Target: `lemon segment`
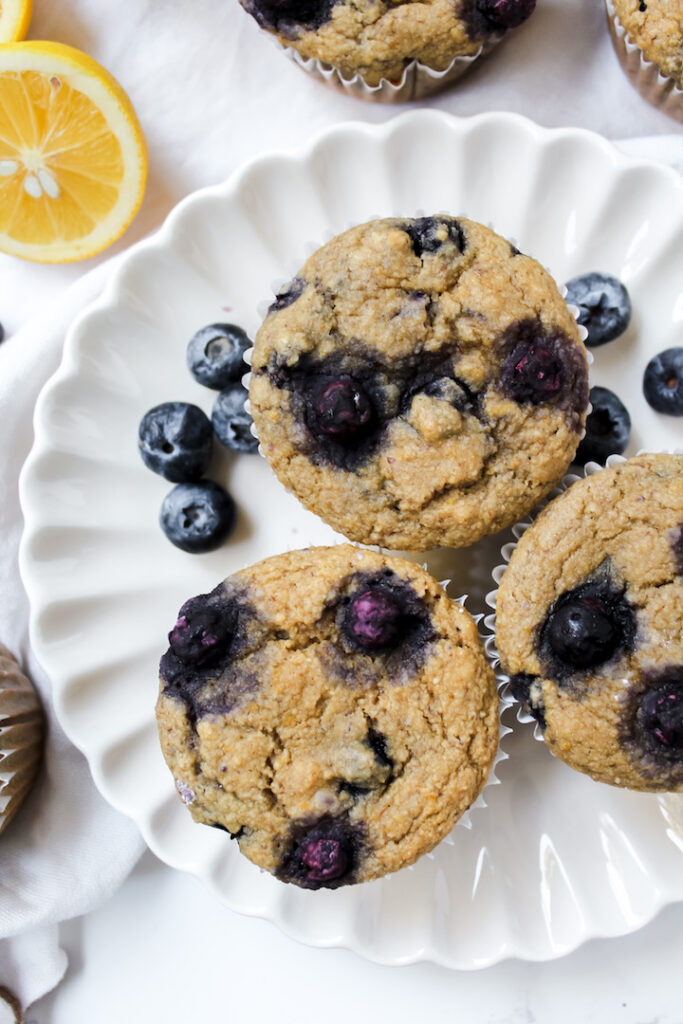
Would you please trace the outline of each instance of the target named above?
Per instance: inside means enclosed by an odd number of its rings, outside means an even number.
[[[131,102],[115,79],[89,56],[60,44],[39,41],[0,45],[0,251],[40,262],[63,262],[82,259],[98,253],[119,238],[137,212],[143,197],[147,174],[147,152],[143,133]]]
[[[24,39],[28,31],[32,13],[32,0],[0,0],[0,44]]]

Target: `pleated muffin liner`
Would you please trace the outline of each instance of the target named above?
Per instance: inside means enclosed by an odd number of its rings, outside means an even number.
[[[619,63],[632,84],[647,101],[677,121],[683,124],[683,90],[679,88],[673,78],[664,74],[656,63],[646,59],[638,45],[631,39],[616,11],[614,0],[605,0],[607,18],[611,38]]]
[[[608,457],[604,466],[596,462],[587,462],[581,473],[568,473],[551,493],[533,509],[533,513],[521,520],[511,528],[516,540],[503,545],[500,552],[503,562],[493,569],[492,577],[496,587],[485,595],[485,601],[492,613],[484,617],[484,644],[487,655],[495,673],[502,705],[506,707],[517,705],[517,721],[524,725],[534,724],[533,735],[537,741],[544,742],[544,736],[539,724],[533,716],[512,695],[509,675],[502,670],[496,643],[496,619],[495,612],[499,585],[520,539],[544,508],[552,501],[563,494],[575,483],[613,466],[629,461],[626,456],[615,454]],[[654,454],[666,454],[683,455],[683,448],[653,450],[641,449],[635,455]]]
[[[398,82],[391,82],[383,77],[377,85],[368,85],[359,72],[348,79],[336,68],[313,57],[305,58],[293,47],[287,46],[271,35],[276,46],[306,73],[336,91],[372,102],[391,104],[424,99],[446,88],[467,72],[473,63],[496,47],[500,40],[481,45],[475,54],[456,56],[446,68],[438,71],[414,59],[406,65]]]
[[[42,758],[43,714],[39,698],[32,684],[20,669],[15,659],[7,649],[0,644],[0,834],[10,822],[33,784]]]

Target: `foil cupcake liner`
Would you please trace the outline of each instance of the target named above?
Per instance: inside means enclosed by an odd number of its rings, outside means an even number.
[[[0,644],[0,834],[15,815],[34,782],[42,757],[43,723],[43,713],[37,693],[28,679],[21,671],[15,659],[5,647]]]
[[[671,77],[664,75],[657,64],[646,59],[638,46],[629,36],[617,13],[613,0],[605,0],[607,19],[611,38],[619,63],[632,84],[648,102],[682,124],[683,122],[683,90],[679,88]]]
[[[484,625],[486,632],[482,634],[486,652],[496,676],[502,707],[517,706],[516,720],[524,725],[534,725],[533,734],[536,741],[544,742],[543,732],[535,718],[512,695],[510,684],[510,676],[502,670],[496,643],[496,619],[495,612],[499,585],[520,539],[526,530],[531,526],[538,515],[549,503],[567,491],[574,483],[611,467],[628,461],[627,457],[615,454],[608,457],[604,466],[596,462],[588,462],[583,468],[583,473],[568,473],[557,486],[534,510],[532,514],[524,518],[511,528],[515,540],[504,544],[501,549],[502,563],[493,568],[492,577],[496,587],[486,594],[485,601],[492,613],[484,617]],[[683,448],[660,449],[655,453],[641,448],[635,455],[649,454],[669,454],[683,455]]]
[[[275,44],[302,70],[325,85],[341,93],[372,102],[390,104],[424,99],[446,88],[466,73],[474,62],[495,48],[500,40],[481,45],[475,54],[455,57],[445,70],[438,71],[416,60],[410,61],[404,69],[400,79],[395,83],[383,78],[377,85],[368,85],[359,73],[347,79],[337,69],[314,58],[305,58],[295,48],[287,46],[274,39]]]

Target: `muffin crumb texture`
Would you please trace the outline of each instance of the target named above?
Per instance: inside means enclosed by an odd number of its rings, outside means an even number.
[[[541,726],[546,743],[554,753],[572,767],[606,783],[644,791],[683,791],[683,588],[681,546],[683,531],[683,455],[641,455],[578,481],[546,508],[522,537],[501,580],[496,607],[497,644],[503,670],[511,675],[512,694],[527,706]]]
[[[435,580],[413,563],[344,545],[277,555],[227,579],[210,594],[193,598],[182,607],[162,662],[157,714],[161,744],[179,794],[196,821],[227,831],[250,860],[285,881],[310,889],[331,888],[375,878],[409,864],[438,844],[478,795],[487,778],[498,744],[498,712],[495,682],[473,620],[461,606],[449,600]]]

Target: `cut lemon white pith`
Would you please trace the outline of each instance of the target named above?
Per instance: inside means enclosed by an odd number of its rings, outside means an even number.
[[[28,31],[32,12],[32,0],[0,0],[0,43],[10,42],[23,39]]]
[[[117,239],[132,220],[143,198],[147,172],[147,155],[144,137],[130,100],[113,77],[90,57],[70,47],[45,41],[0,45],[0,251],[40,262],[63,262],[92,257]]]

